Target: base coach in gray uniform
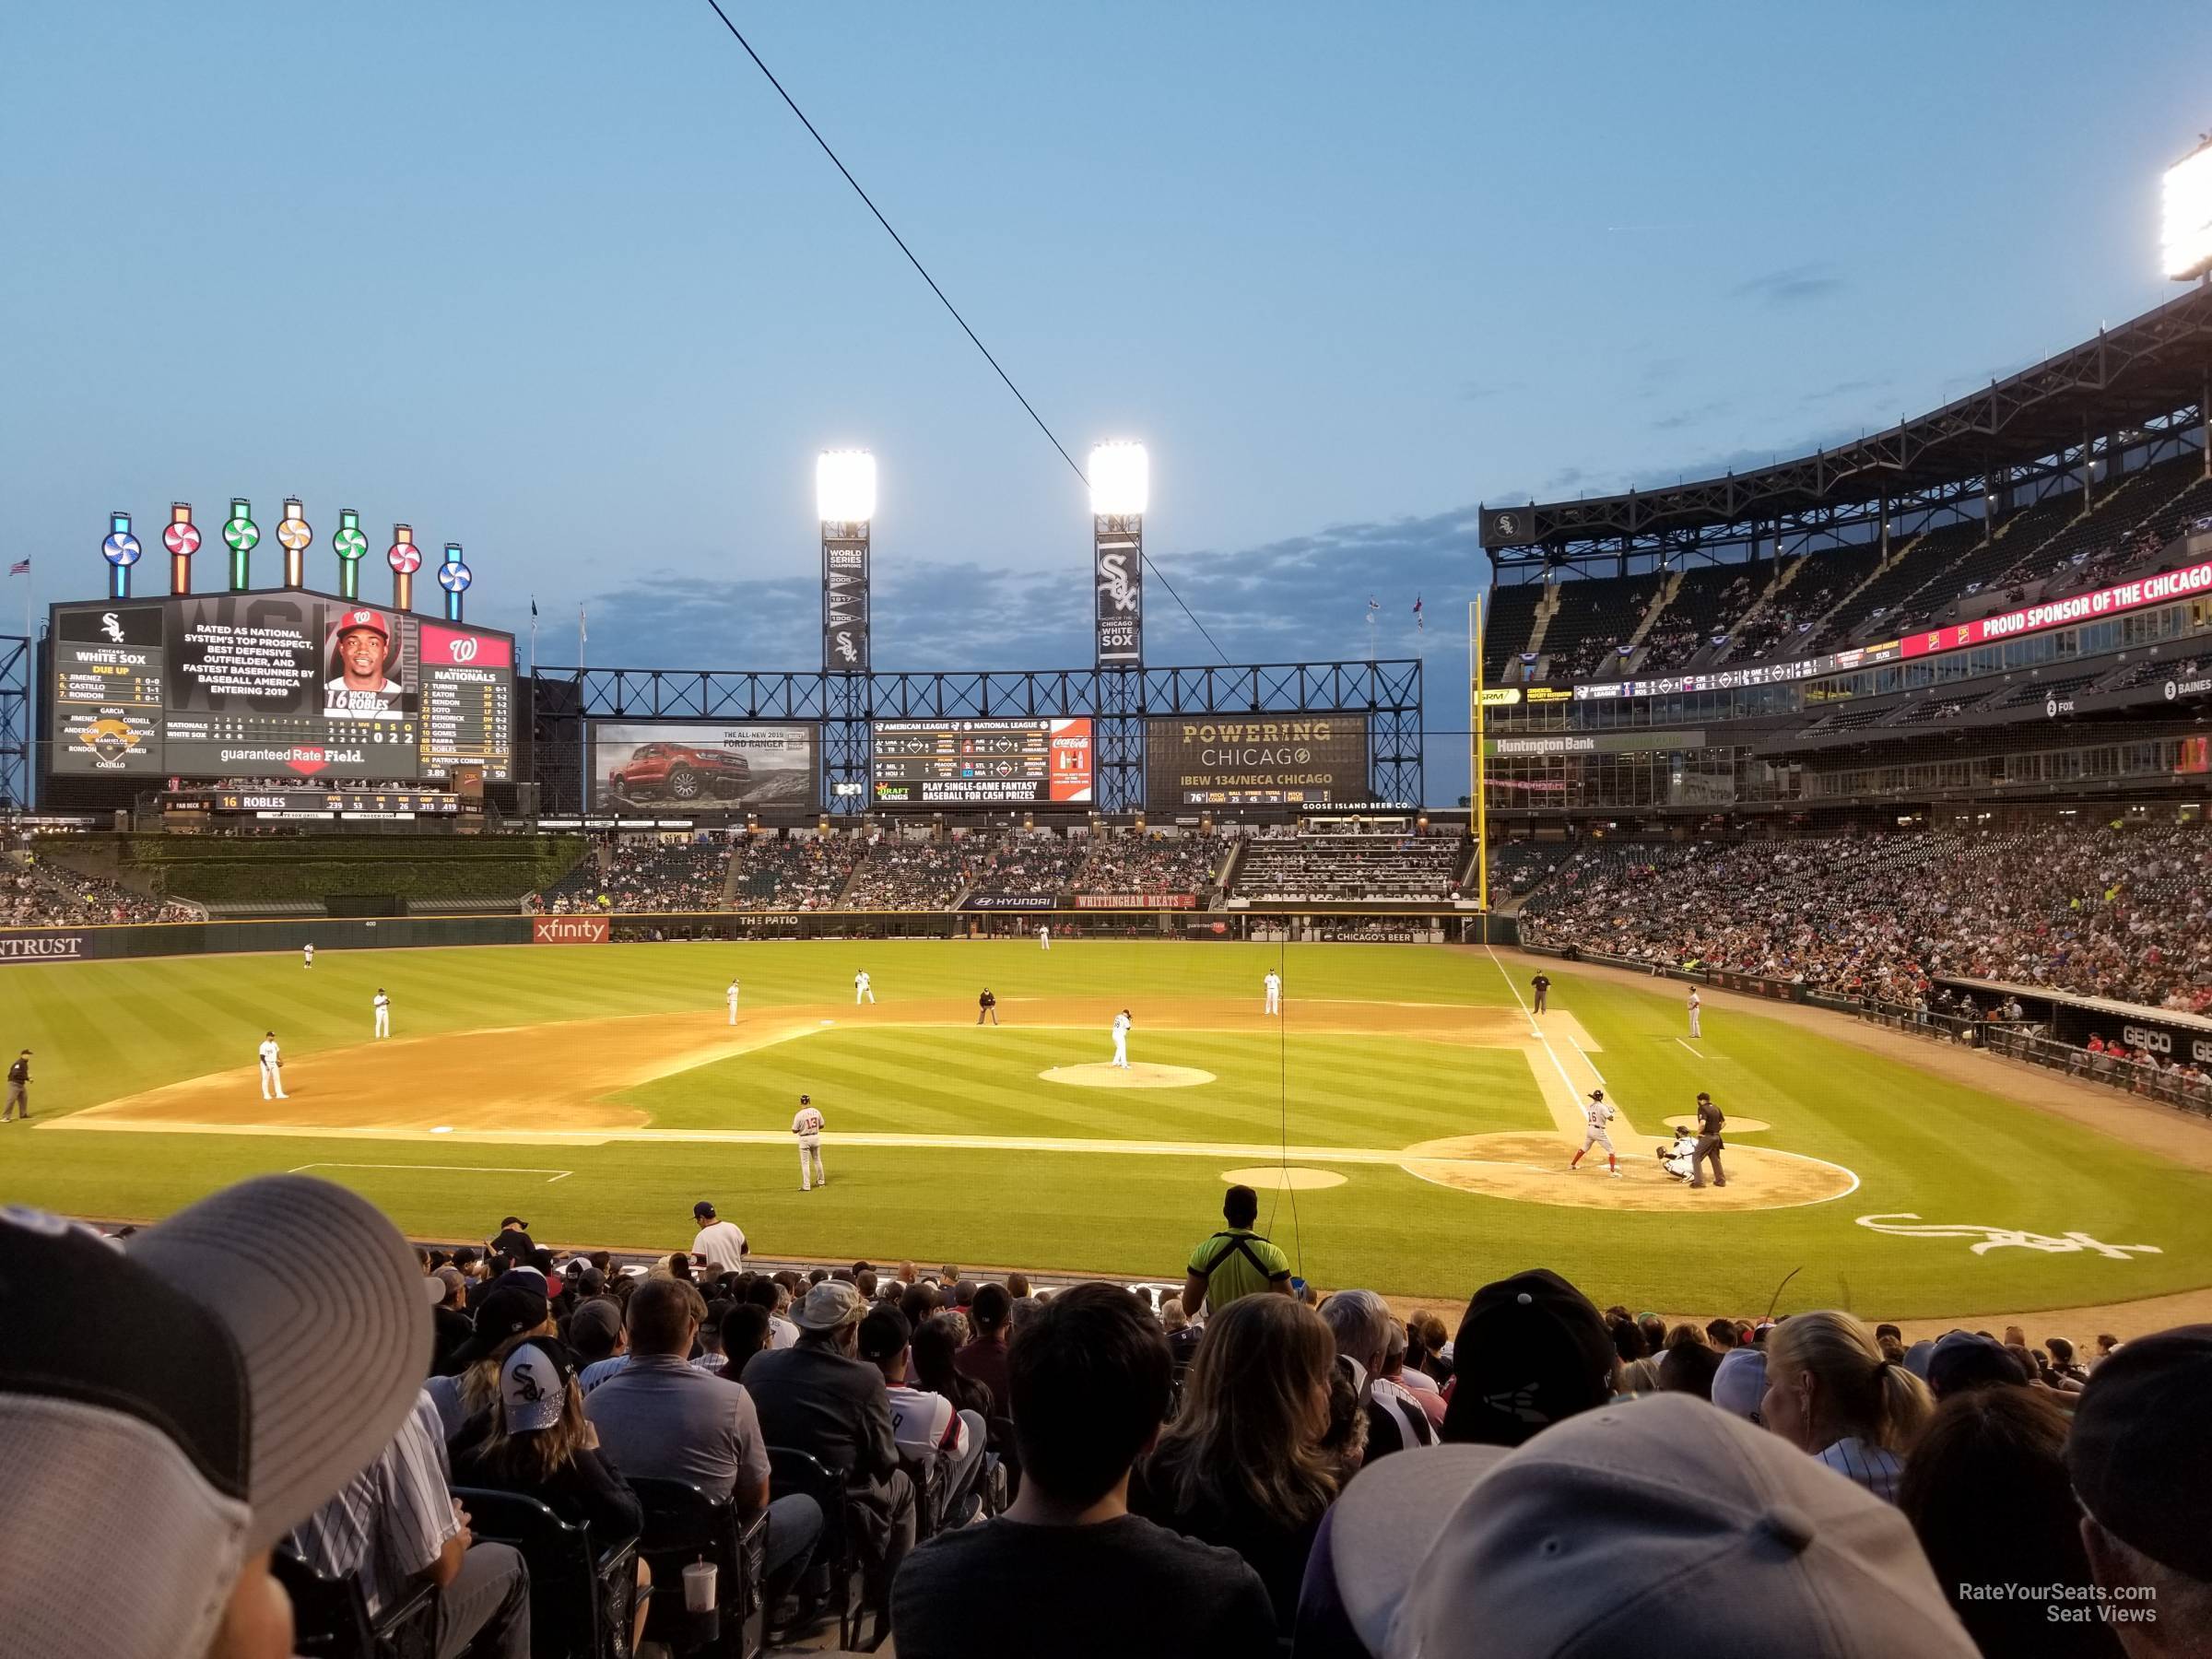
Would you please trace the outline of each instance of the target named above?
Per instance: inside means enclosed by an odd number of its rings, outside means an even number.
[[[1703,1165],[1710,1159],[1714,1186],[1726,1185],[1720,1155],[1724,1144],[1721,1135],[1726,1118],[1708,1093],[1701,1092],[1697,1097],[1698,1135],[1691,1162],[1691,1187],[1698,1188],[1704,1186]]]

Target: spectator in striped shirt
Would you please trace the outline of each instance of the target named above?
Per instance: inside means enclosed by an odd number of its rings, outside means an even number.
[[[1766,1427],[1886,1501],[1896,1502],[1905,1458],[1931,1415],[1932,1400],[1926,1385],[1901,1364],[1885,1358],[1869,1328],[1846,1312],[1818,1312],[1794,1315],[1772,1328],[1766,1345],[1768,1385],[1759,1412]]]
[[[359,1578],[372,1618],[408,1595],[425,1579],[438,1585],[437,1659],[455,1659],[465,1652],[504,1659],[530,1659],[529,1579],[523,1559],[510,1545],[473,1541],[466,1513],[453,1497],[448,1483],[441,1424],[437,1405],[425,1393],[389,1446],[292,1533],[293,1547],[307,1562],[326,1576]]]

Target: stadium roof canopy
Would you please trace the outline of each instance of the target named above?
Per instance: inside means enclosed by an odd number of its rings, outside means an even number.
[[[1953,506],[2107,455],[2113,457],[2202,424],[2212,371],[2212,286],[2199,286],[2159,308],[1942,408],[1847,444],[1757,470],[1662,488],[1522,507],[1482,505],[1480,544],[1499,565],[1579,565],[1594,556],[1627,564],[1638,552],[1657,557],[1794,531],[1834,532],[1902,512]]]

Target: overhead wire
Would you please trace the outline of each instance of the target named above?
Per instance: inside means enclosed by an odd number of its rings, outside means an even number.
[[[880,209],[724,10],[720,0],[707,0],[707,4],[825,154],[1043,435],[1088,489],[1089,480],[1082,468]],[[1140,548],[1142,562],[1225,665],[1230,658],[1153,559]]]

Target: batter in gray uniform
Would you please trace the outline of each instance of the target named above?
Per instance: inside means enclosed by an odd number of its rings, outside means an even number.
[[[1691,1188],[1704,1187],[1703,1167],[1707,1159],[1711,1160],[1713,1186],[1726,1185],[1720,1155],[1724,1146],[1722,1132],[1725,1121],[1724,1114],[1712,1100],[1709,1093],[1701,1092],[1697,1097],[1698,1135],[1691,1165]]]

